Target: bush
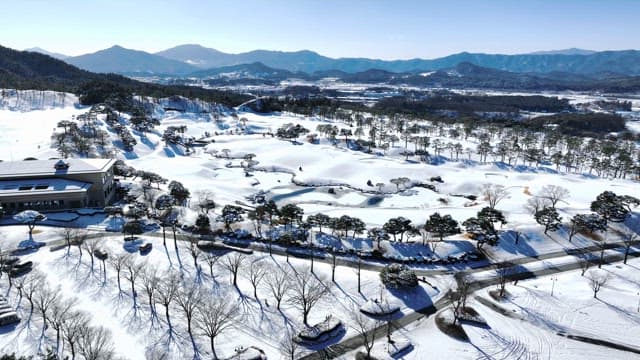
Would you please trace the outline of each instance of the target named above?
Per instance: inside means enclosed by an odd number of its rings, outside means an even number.
[[[383,284],[388,287],[396,289],[405,289],[414,288],[418,286],[418,279],[415,273],[411,270],[405,265],[397,264],[390,264],[383,269],[380,273],[380,277]]]
[[[207,234],[210,230],[210,220],[208,216],[204,214],[199,214],[196,220],[195,225],[198,233],[203,234]]]

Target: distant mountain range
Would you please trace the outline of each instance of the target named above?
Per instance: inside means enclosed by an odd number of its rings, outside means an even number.
[[[103,72],[118,72],[130,75],[164,75],[172,73],[204,80],[211,85],[268,84],[272,85],[286,79],[318,80],[330,76],[346,82],[369,84],[404,85],[423,87],[497,89],[514,90],[564,90],[618,92],[640,91],[640,76],[631,76],[609,71],[580,74],[558,71],[544,73],[507,71],[481,66],[465,61],[438,70],[395,72],[382,69],[369,69],[357,72],[350,72],[334,69],[318,71],[310,73],[275,68],[260,62],[227,66],[204,70],[186,63],[139,51],[129,50],[117,46],[94,54],[71,58],[65,61],[87,64],[94,59],[111,59],[113,64],[104,63]],[[183,94],[196,89],[192,87],[174,88],[170,90],[153,85],[140,83],[129,78],[111,74],[107,75],[85,71],[49,56],[29,51],[19,51],[0,47],[0,87],[30,88],[72,91],[88,81],[98,81],[116,83],[136,91]],[[136,68],[117,68],[117,64],[135,64]],[[177,80],[171,83],[190,85],[192,80]],[[118,57],[125,57],[128,61],[120,61]],[[547,57],[551,55],[531,55]],[[593,55],[578,55],[589,57]]]
[[[90,54],[66,58],[65,62],[86,70],[99,73],[116,73],[124,75],[141,76],[179,76],[186,75],[200,69],[198,67],[179,61],[152,54],[142,51],[126,49],[117,45],[110,48]]]
[[[361,72],[371,69],[378,69],[397,73],[433,71],[452,67],[462,62],[468,62],[476,65],[505,71],[546,73],[556,71],[568,72],[580,74],[590,74],[604,72],[613,72],[628,75],[640,75],[640,50],[594,52],[589,50],[572,49],[517,55],[483,54],[474,54],[465,52],[431,60],[419,59],[389,61],[363,58],[341,58],[335,59],[323,56],[311,51],[284,52],[260,50],[237,54],[230,54],[196,45],[181,45],[155,54],[168,58],[196,65],[202,68],[209,68],[249,63],[260,62],[270,67],[296,72],[300,71],[310,74],[319,71],[337,70],[349,73]]]
[[[640,75],[640,51],[634,50],[596,52],[591,50],[571,49],[516,55],[489,54],[464,52],[430,60],[418,59],[389,61],[385,60],[361,58],[330,58],[307,50],[290,52],[259,50],[236,54],[231,54],[198,45],[182,45],[153,54],[115,46],[92,54],[70,57],[64,61],[93,72],[112,72],[128,75],[188,76],[202,70],[245,64],[261,63],[270,68],[284,70],[294,73],[314,74],[320,72],[330,73],[335,72],[356,73],[374,69],[397,73],[417,73],[447,69],[465,62],[492,69],[520,73],[545,73],[560,72],[587,75],[602,73],[615,73],[623,75]]]
[[[123,76],[115,74],[103,74],[86,71],[51,56],[32,51],[20,51],[0,46],[0,89],[9,89],[52,90],[70,92],[80,95],[87,95],[88,103],[102,102],[106,99],[111,99],[122,104],[133,93],[146,96],[166,97],[176,95],[216,102],[231,106],[235,106],[250,99],[251,97],[235,93],[187,86],[163,85],[139,81]]]
[[[39,47],[32,47],[34,48],[25,49],[25,51],[34,52],[50,56],[57,59],[62,60],[69,58],[71,56],[69,56],[62,54],[48,51]]]
[[[539,51],[528,53],[528,55],[590,55],[596,53],[596,51],[576,48],[571,48],[567,49],[558,50],[544,51]]]
[[[398,73],[377,69],[372,69],[355,73],[349,73],[336,70],[315,72],[311,74],[275,69],[260,63],[243,64],[200,71],[189,75],[203,79],[211,86],[234,85],[274,85],[285,79],[319,80],[328,77],[332,77],[347,83],[399,85],[422,87],[462,88],[518,90],[530,90],[534,91],[549,90],[601,91],[606,92],[627,92],[640,90],[640,76],[629,76],[606,72],[588,75],[561,72],[541,73],[518,73],[482,67],[468,62],[462,62],[452,67],[434,71],[416,73],[410,72]]]

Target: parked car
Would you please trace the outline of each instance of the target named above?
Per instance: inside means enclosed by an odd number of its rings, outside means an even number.
[[[5,326],[14,324],[20,322],[21,319],[20,319],[15,311],[11,311],[0,315],[0,326]]]
[[[152,243],[147,243],[145,244],[140,246],[138,249],[140,253],[141,254],[145,254],[150,252],[152,248]]]
[[[9,272],[9,276],[12,277],[17,277],[27,273],[32,270],[32,265],[34,264],[30,261],[25,262],[13,265],[13,266]]]
[[[96,249],[94,252],[95,257],[99,259],[100,260],[106,260],[108,257],[108,253],[105,251],[100,249]]]

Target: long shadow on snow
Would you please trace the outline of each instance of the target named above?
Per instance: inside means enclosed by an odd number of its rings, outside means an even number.
[[[514,231],[508,230],[500,234],[500,239],[498,245],[501,249],[511,254],[517,255],[521,255],[533,257],[537,257],[539,254],[535,248],[530,245],[531,242],[541,242],[549,239],[542,238],[535,236],[529,236],[532,234],[521,234],[519,238],[518,244],[515,243],[516,236]]]
[[[422,287],[419,286],[415,288],[408,290],[403,290],[395,289],[387,287],[387,290],[396,298],[402,301],[408,308],[412,309],[417,312],[426,314],[430,314],[434,312],[432,299],[430,297]]]

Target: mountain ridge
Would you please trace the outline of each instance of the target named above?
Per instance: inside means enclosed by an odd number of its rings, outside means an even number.
[[[289,51],[256,50],[236,54],[232,54],[195,44],[184,44],[152,54],[150,53],[116,46],[93,53],[67,58],[67,62],[89,71],[105,73],[112,72],[126,75],[141,76],[183,76],[200,70],[260,62],[268,67],[294,72],[312,73],[337,71],[349,73],[356,73],[372,69],[376,69],[398,73],[434,71],[452,67],[462,62],[468,62],[479,66],[512,72],[525,73],[549,73],[558,71],[585,75],[608,72],[626,75],[640,75],[640,51],[628,50],[594,52],[577,48],[514,55],[492,54],[463,52],[433,59],[386,60],[363,58],[331,58],[309,50]]]
[[[185,61],[193,57],[196,52],[201,55],[210,54],[209,58],[199,57],[201,68],[218,67],[260,62],[270,67],[296,72],[300,71],[310,74],[319,71],[330,71],[335,70],[352,73],[375,69],[401,73],[406,72],[433,71],[454,66],[462,62],[468,62],[485,67],[514,72],[524,72],[547,73],[555,71],[570,72],[578,74],[590,74],[602,72],[613,72],[628,75],[640,75],[640,51],[634,50],[607,51],[597,52],[575,48],[562,50],[546,51],[530,54],[507,55],[463,52],[433,59],[386,60],[363,58],[330,58],[309,50],[303,50],[291,52],[281,51],[257,50],[236,54],[226,53],[199,45],[181,45],[154,54],[168,57],[174,60]]]
[[[148,53],[143,51],[128,49],[118,45],[113,45],[115,46],[92,53],[68,58],[63,61],[82,69],[98,73],[116,73],[126,75],[152,76],[155,75],[185,75],[198,69],[197,67],[183,62]]]
[[[34,47],[26,49],[23,51],[35,52],[46,55],[50,56],[59,60],[64,60],[70,57],[71,56],[55,52],[51,52],[39,47]]]

